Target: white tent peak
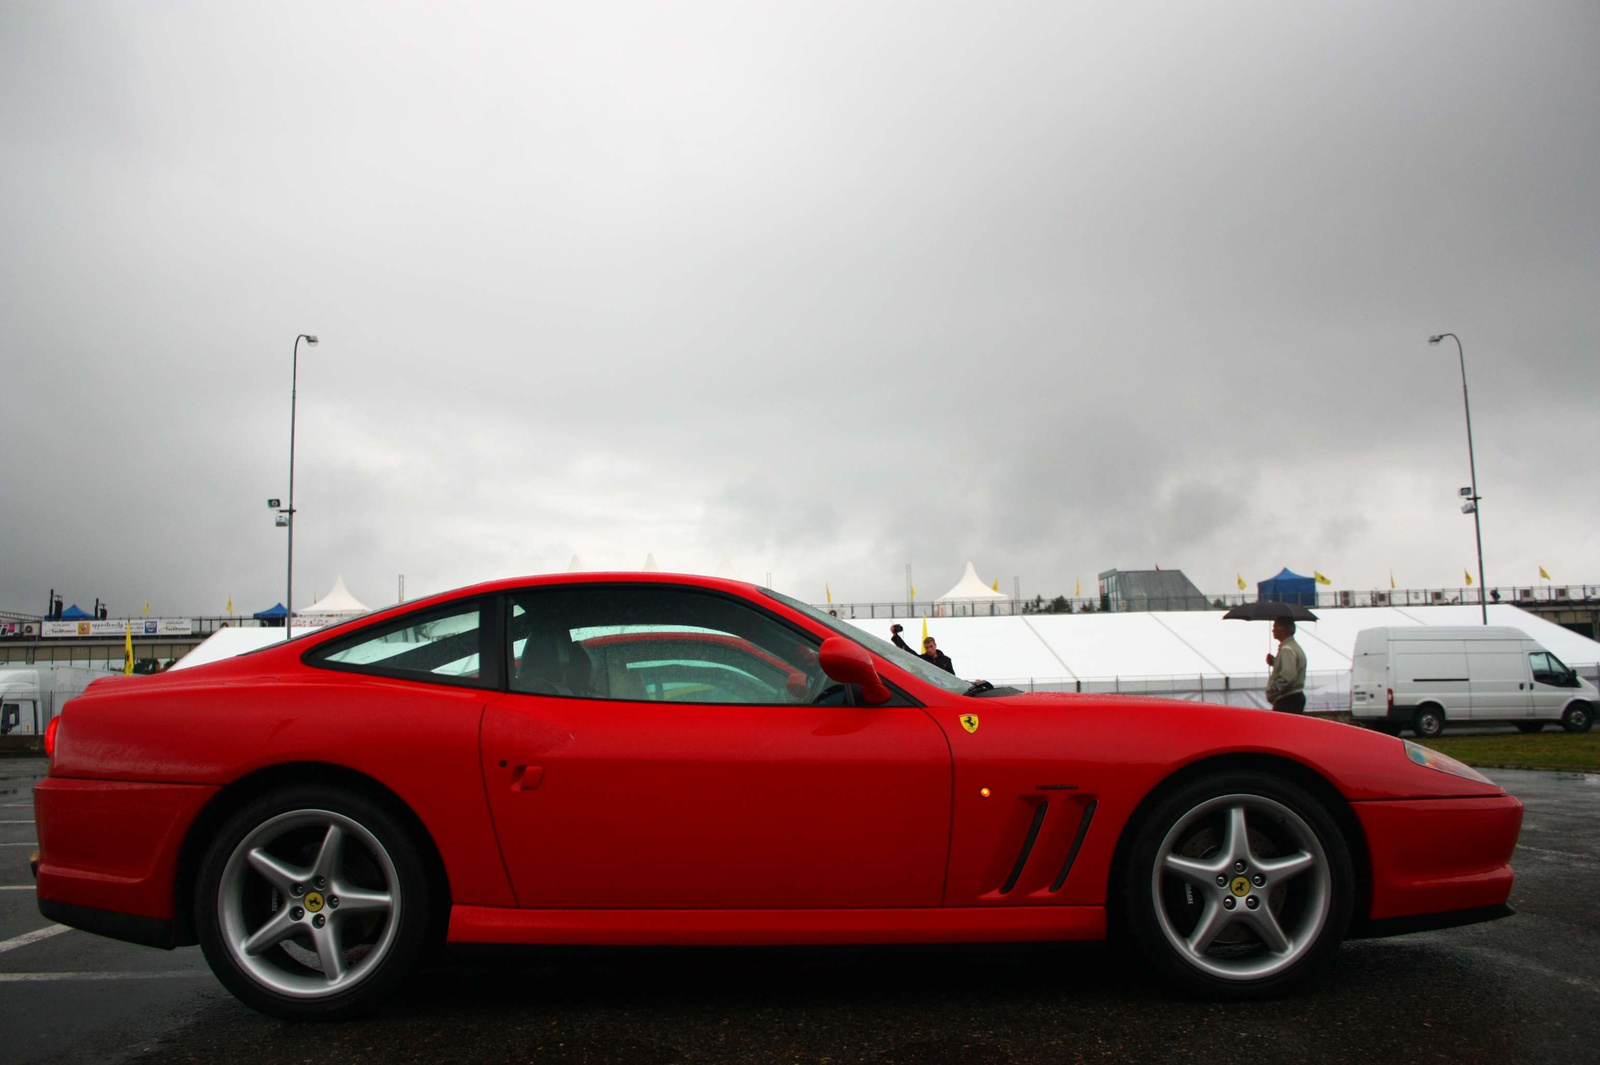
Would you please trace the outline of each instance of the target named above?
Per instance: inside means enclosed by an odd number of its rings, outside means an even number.
[[[974,565],[969,560],[962,578],[952,589],[940,597],[938,601],[1002,600],[1009,598],[1002,593],[994,590],[980,579],[976,573]]]
[[[659,568],[652,552],[647,554],[642,568],[643,572],[660,572]]]
[[[347,589],[340,574],[329,592],[314,601],[314,605],[301,609],[298,614],[316,616],[345,615],[355,615],[369,612],[369,608],[356,599]]]
[[[732,580],[738,580],[740,579],[732,564],[730,555],[724,553],[716,568],[714,575],[718,578]]]
[[[579,555],[574,553],[568,568],[568,572],[582,572],[585,568]]]

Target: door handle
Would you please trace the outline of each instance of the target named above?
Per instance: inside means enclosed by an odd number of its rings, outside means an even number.
[[[537,788],[542,781],[544,772],[543,766],[518,765],[513,771],[510,787],[515,791],[528,791]]]

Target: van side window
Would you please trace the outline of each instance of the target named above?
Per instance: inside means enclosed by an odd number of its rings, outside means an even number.
[[[1529,652],[1529,658],[1534,680],[1540,683],[1552,685],[1565,685],[1567,681],[1568,671],[1565,665],[1553,654],[1546,652]]]

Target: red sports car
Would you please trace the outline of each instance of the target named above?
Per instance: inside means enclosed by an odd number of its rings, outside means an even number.
[[[315,1017],[352,1010],[384,996],[441,942],[536,944],[785,944],[1088,940],[1120,935],[1176,984],[1213,996],[1275,994],[1318,973],[1344,938],[1466,923],[1505,915],[1522,805],[1476,771],[1412,743],[1332,722],[1194,703],[1076,694],[1030,694],[957,678],[802,603],[746,583],[653,574],[582,574],[493,582],[403,605],[231,660],[166,675],[100,680],[49,724],[50,775],[36,788],[39,908],[51,920],[160,948],[199,942],[220,981],[250,1006],[282,1017]]]

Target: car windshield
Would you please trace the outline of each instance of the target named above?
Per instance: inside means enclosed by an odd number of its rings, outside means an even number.
[[[761,589],[764,594],[807,616],[835,633],[861,645],[870,651],[928,683],[954,693],[966,693],[971,686],[971,682],[955,676],[915,655],[819,609],[769,589]]]

